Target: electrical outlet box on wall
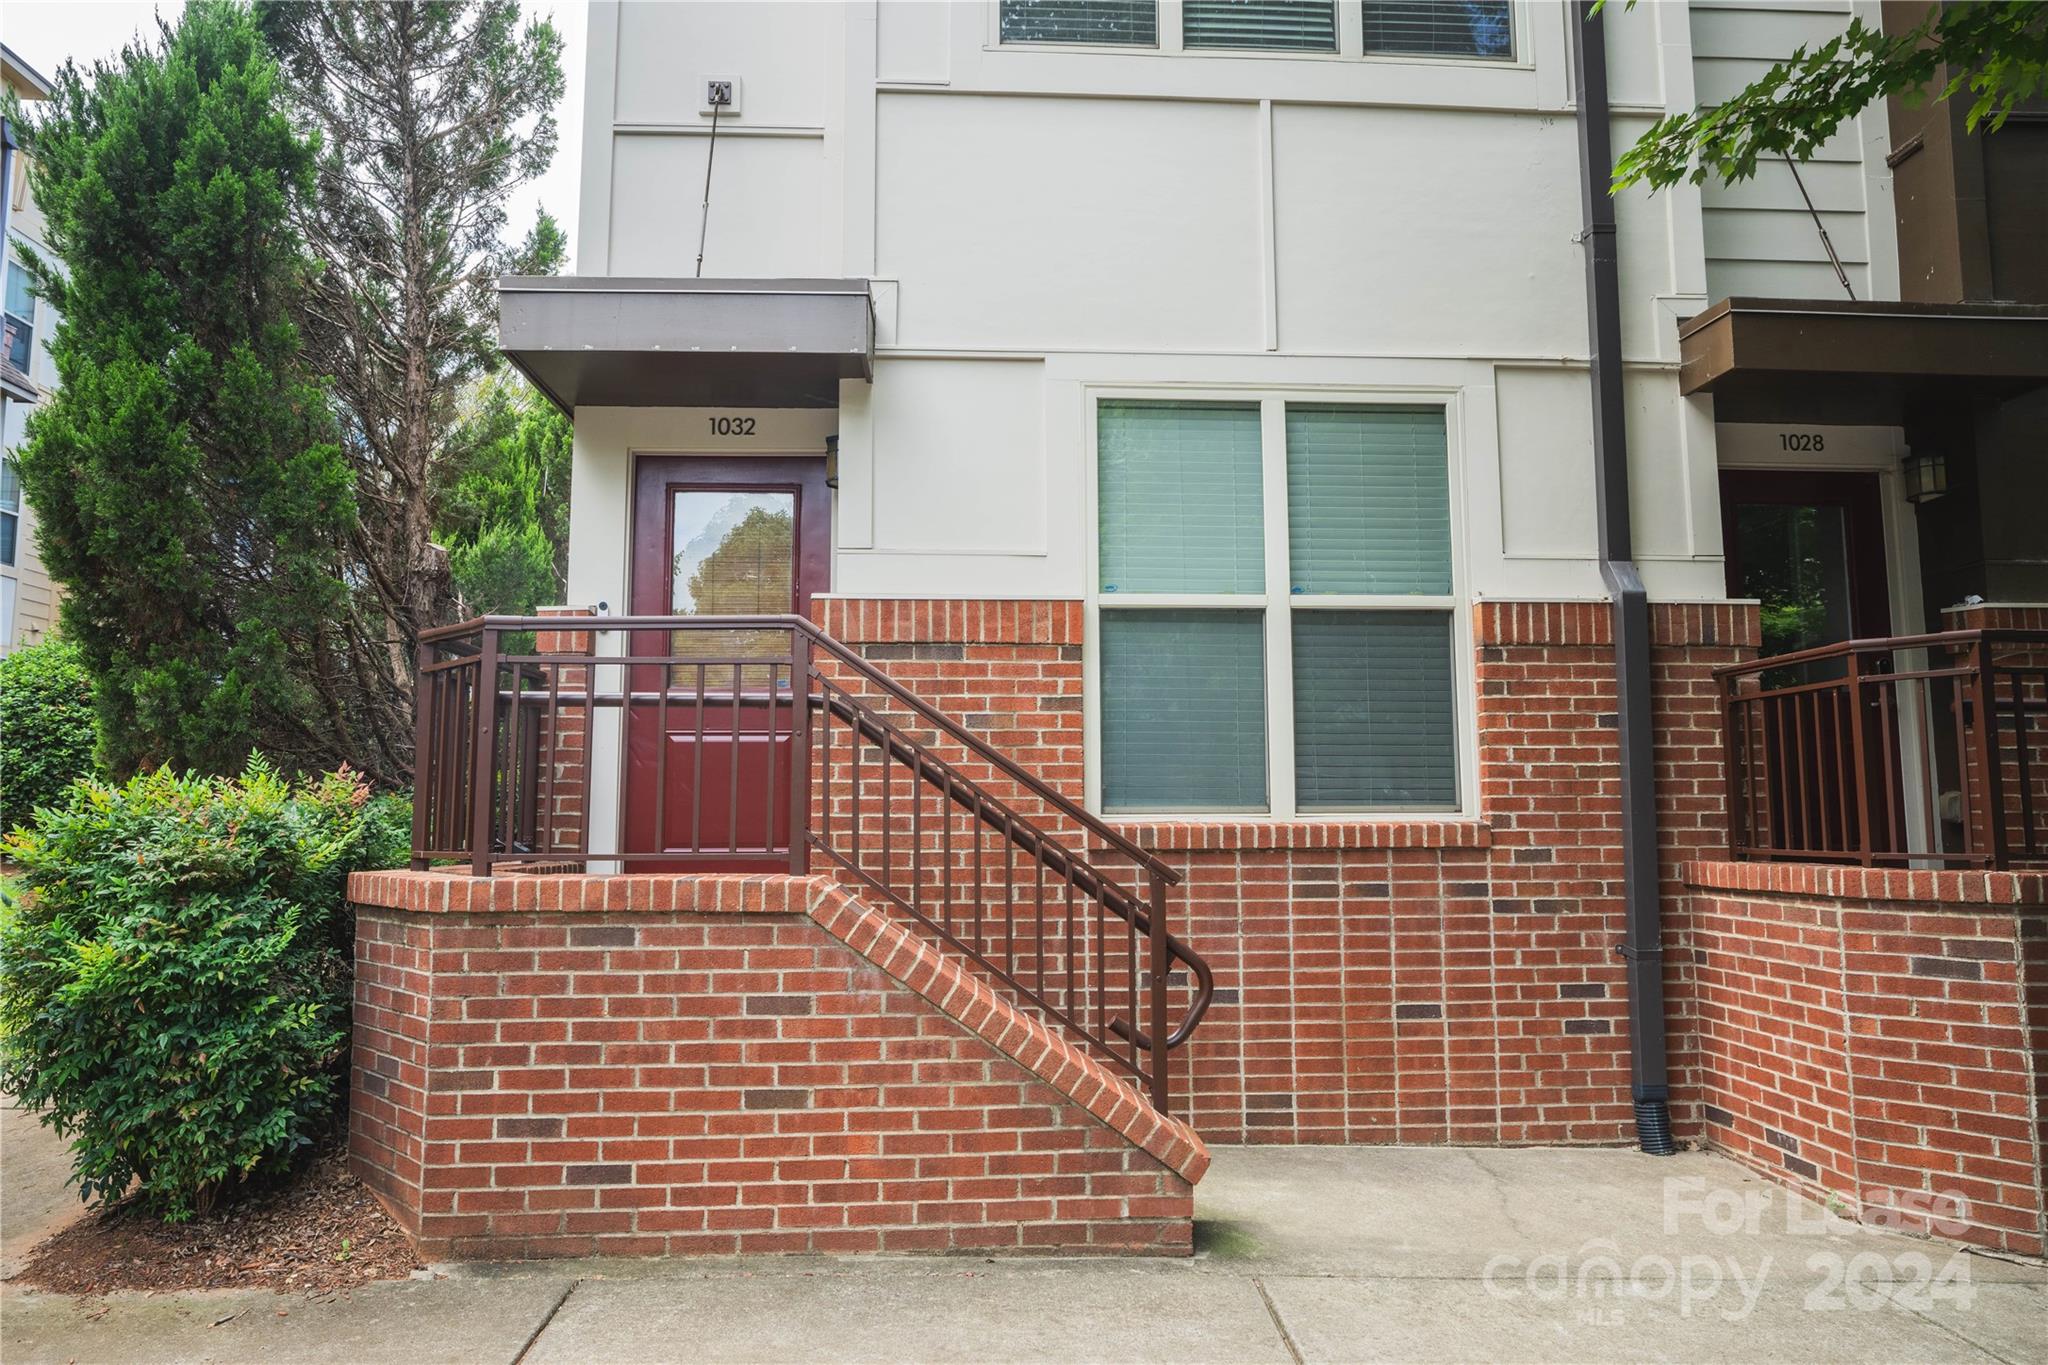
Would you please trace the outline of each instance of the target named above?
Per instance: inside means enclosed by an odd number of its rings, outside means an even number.
[[[734,75],[704,75],[700,82],[700,113],[708,118],[715,111],[721,119],[731,117],[740,113],[743,91],[741,79]]]

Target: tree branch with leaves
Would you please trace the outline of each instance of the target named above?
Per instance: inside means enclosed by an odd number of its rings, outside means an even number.
[[[2048,4],[2036,0],[1978,0],[1974,3],[1935,4],[1922,22],[1906,32],[1889,35],[1854,18],[1844,33],[1822,44],[1802,46],[1728,101],[1660,119],[1619,159],[1612,181],[1616,191],[1641,182],[1657,188],[1716,179],[1734,183],[1753,177],[1760,158],[1808,159],[1845,124],[1878,100],[1894,96],[1970,99],[1965,123],[1970,131],[2001,128],[2015,108],[2048,92]]]

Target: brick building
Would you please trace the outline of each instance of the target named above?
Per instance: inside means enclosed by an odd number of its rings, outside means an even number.
[[[1927,192],[1893,212],[1893,129],[1879,108],[1803,167],[1768,167],[1748,186],[1605,195],[1613,140],[1738,87],[1799,39],[1824,39],[1871,6],[1613,6],[1595,21],[1555,3],[594,4],[576,277],[503,282],[503,349],[576,422],[569,604],[545,619],[450,627],[423,658],[415,871],[360,878],[355,1158],[426,1245],[459,1252],[962,1249],[1184,1251],[1207,1143],[1709,1143],[1782,1182],[2012,1250],[2043,1245],[2044,854],[2048,848],[2040,531],[2015,535],[2011,500],[2038,496],[2048,310],[2022,294],[1926,296]]]

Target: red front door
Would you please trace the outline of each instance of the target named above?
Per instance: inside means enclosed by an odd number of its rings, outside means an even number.
[[[634,870],[664,867],[738,871],[785,870],[789,867],[794,698],[804,680],[792,676],[789,631],[680,629],[631,631],[631,657],[667,656],[675,663],[632,666],[623,826],[626,853],[675,855],[674,861],[633,862]],[[812,594],[829,587],[829,503],[822,457],[659,457],[636,461],[631,614],[641,616],[807,615]]]

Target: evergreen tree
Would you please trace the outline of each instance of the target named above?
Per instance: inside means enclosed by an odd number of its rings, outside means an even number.
[[[257,746],[291,766],[329,766],[352,751],[347,721],[319,684],[341,668],[331,624],[343,611],[343,543],[354,520],[353,477],[336,441],[328,395],[303,366],[293,313],[310,268],[288,204],[309,189],[316,151],[281,110],[277,67],[246,10],[223,0],[194,0],[177,22],[87,70],[64,66],[47,105],[16,109],[56,262],[29,259],[38,288],[62,315],[49,344],[62,385],[35,413],[17,458],[25,494],[37,506],[41,556],[66,589],[62,623],[94,675],[105,762],[118,773],[161,763],[231,774]]]
[[[522,379],[503,371],[482,382],[471,413],[459,424],[441,467],[448,480],[437,499],[442,512],[436,540],[448,548],[454,582],[465,614],[529,615],[539,606],[561,602],[566,568],[571,430],[569,419]]]
[[[364,684],[358,702],[368,743],[358,762],[380,775],[410,773],[412,677],[420,631],[452,617],[456,607],[448,556],[433,537],[442,520],[435,493],[448,482],[440,469],[464,394],[495,365],[495,275],[515,259],[503,243],[508,195],[547,168],[557,141],[553,110],[563,90],[559,37],[547,22],[521,25],[516,0],[260,0],[255,15],[281,64],[297,115],[322,138],[315,192],[296,216],[322,268],[307,301],[303,325],[315,364],[333,376],[361,513],[351,540],[359,585],[344,616],[352,668]],[[536,255],[560,257],[560,245],[537,228]]]

